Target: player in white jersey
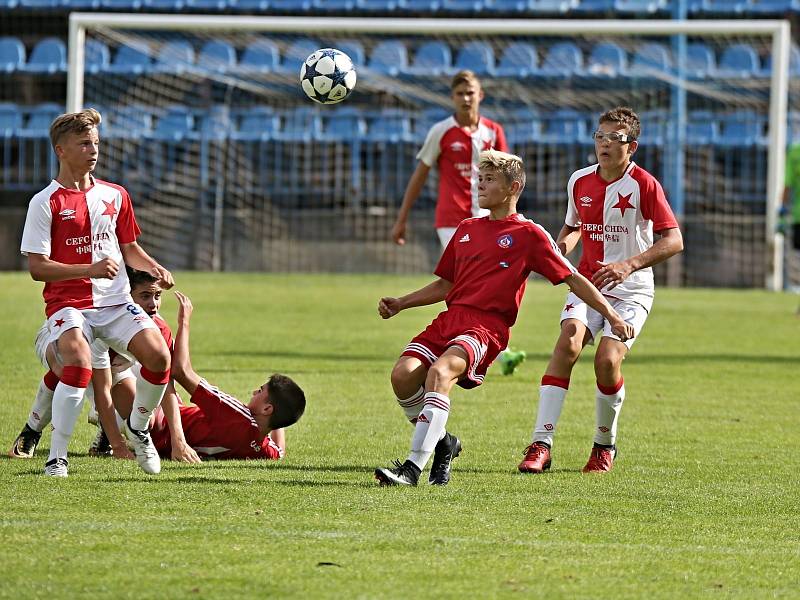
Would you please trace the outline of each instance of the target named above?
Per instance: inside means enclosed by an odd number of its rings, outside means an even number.
[[[160,473],[160,460],[147,431],[149,417],[161,401],[169,379],[170,355],[165,342],[151,318],[133,303],[127,276],[121,265],[123,261],[131,267],[152,273],[166,289],[173,286],[172,275],[145,252],[136,242],[139,233],[129,195],[121,186],[95,179],[92,175],[98,160],[100,115],[94,108],[58,116],[50,126],[51,143],[59,161],[59,174],[46,188],[34,196],[29,205],[20,250],[27,258],[33,280],[45,282],[44,293],[49,329],[49,342],[55,341],[63,366],[62,375],[54,391],[52,421],[54,427],[49,457],[45,465],[45,475],[66,477],[68,473],[67,446],[80,410],[85,390],[92,374],[90,345],[97,337],[119,352],[132,354],[142,365],[142,377],[138,378],[134,409],[126,424],[127,434],[142,469],[149,473]]]
[[[578,170],[571,177],[568,184],[568,206],[565,222],[556,240],[564,256],[572,251],[580,240],[584,249],[578,271],[591,280],[628,323],[632,324],[638,338],[652,305],[654,293],[652,266],[682,251],[683,242],[681,233],[658,180],[632,161],[640,131],[640,121],[635,112],[628,107],[616,107],[600,116],[598,129],[593,135],[598,164]],[[608,321],[573,294],[569,294],[561,316],[561,333],[541,383],[537,418],[531,444],[525,449],[525,457],[518,467],[522,473],[540,473],[550,468],[553,437],[568,389],[571,372],[583,348],[601,335],[595,355],[596,395],[596,427],[592,452],[582,472],[605,472],[611,469],[615,455],[618,417],[625,395],[621,364],[636,338],[623,342],[611,331]],[[653,232],[661,236],[653,242]]]

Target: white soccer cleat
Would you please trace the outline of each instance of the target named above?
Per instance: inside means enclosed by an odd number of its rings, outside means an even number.
[[[159,455],[152,441],[148,430],[138,431],[131,428],[126,419],[125,426],[126,436],[134,452],[136,459],[142,470],[149,474],[158,474],[161,470],[161,463]]]
[[[56,458],[46,462],[44,470],[45,475],[55,477],[68,478],[68,460],[65,458]]]

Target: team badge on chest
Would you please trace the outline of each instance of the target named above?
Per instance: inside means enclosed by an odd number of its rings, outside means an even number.
[[[497,241],[498,245],[502,248],[510,248],[513,244],[513,237],[509,234],[505,234],[499,237]]]

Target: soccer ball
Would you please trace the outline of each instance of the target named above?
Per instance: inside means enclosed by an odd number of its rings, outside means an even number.
[[[321,104],[334,104],[342,101],[351,93],[356,83],[356,72],[351,59],[344,53],[334,48],[323,48],[312,53],[302,64],[300,73],[301,79],[301,85],[306,95],[314,101]]]

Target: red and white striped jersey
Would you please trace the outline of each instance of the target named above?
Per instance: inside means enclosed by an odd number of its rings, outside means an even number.
[[[632,162],[620,178],[612,182],[603,181],[598,172],[598,164],[586,167],[573,173],[568,182],[568,205],[565,221],[566,225],[580,228],[583,251],[578,271],[589,279],[600,267],[598,261],[606,263],[622,261],[646,251],[653,245],[653,232],[679,227],[660,184],[652,175]],[[653,268],[645,268],[633,273],[623,282],[612,289],[603,292],[606,296],[639,303],[649,311],[652,306],[654,294]]]
[[[568,260],[562,256],[549,233],[539,225],[516,213],[503,219],[493,221],[488,217],[466,219],[460,224],[445,250],[435,270],[436,276],[454,283],[445,300],[448,306],[463,305],[498,315],[509,328],[514,324],[530,272],[537,272],[556,285],[576,271]]]
[[[282,457],[282,450],[269,437],[262,434],[248,407],[235,398],[223,392],[202,379],[191,398],[193,405],[180,407],[181,422],[187,443],[201,456],[222,459],[278,459]],[[168,448],[169,439],[161,445]]]
[[[462,220],[481,214],[478,202],[477,182],[480,151],[491,149],[507,152],[508,148],[504,132],[499,124],[485,117],[480,117],[478,128],[471,134],[457,123],[453,115],[432,126],[421,149],[416,158],[429,167],[437,166],[439,171],[439,189],[435,220],[435,227],[456,227]]]
[[[91,264],[110,257],[122,266],[114,280],[85,278],[46,283],[43,292],[48,317],[58,310],[67,306],[82,309],[121,305],[132,302],[128,278],[124,268],[120,245],[134,242],[141,233],[134,216],[130,198],[124,187],[93,178],[91,187],[85,191],[64,188],[54,180],[43,190],[35,195],[29,203],[20,251],[25,255],[32,253],[45,255],[54,261],[67,264]]]

